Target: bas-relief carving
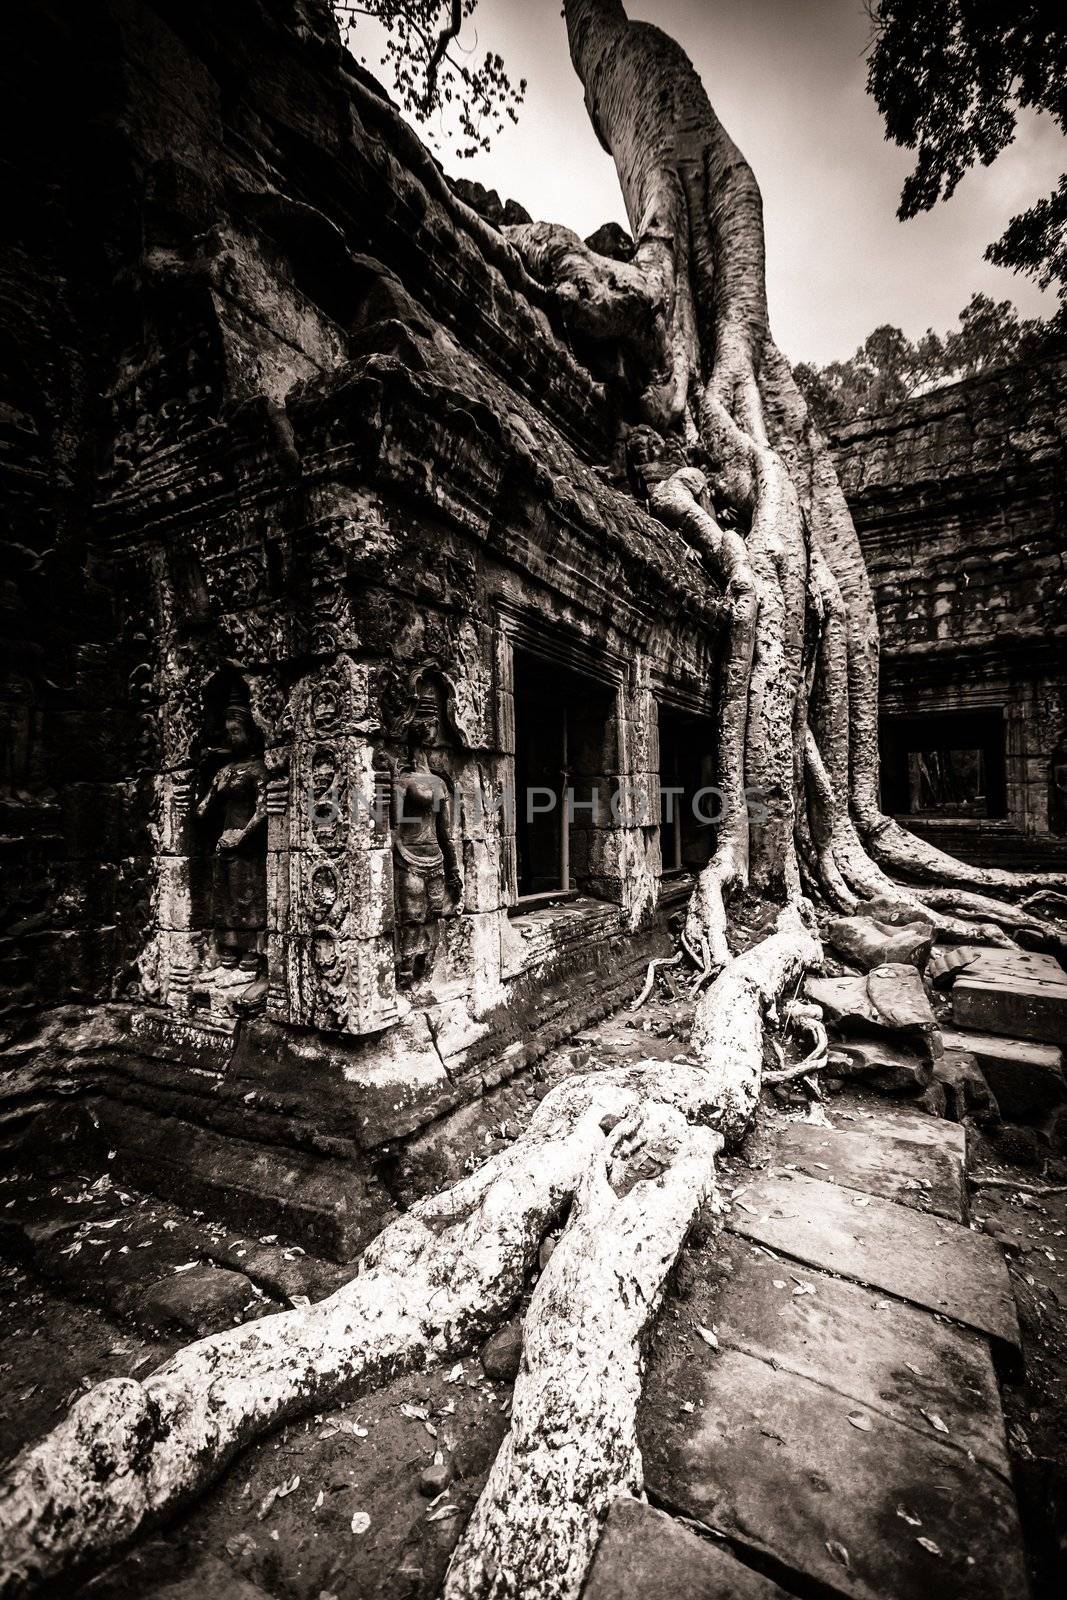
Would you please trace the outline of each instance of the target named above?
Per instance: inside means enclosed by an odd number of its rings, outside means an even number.
[[[213,766],[214,770],[196,802],[195,815],[201,863],[201,890],[206,901],[205,966],[196,985],[209,984],[209,1009],[247,1014],[262,1007],[266,997],[265,959],[267,916],[266,832],[268,779],[260,735],[244,696],[234,687],[224,708],[221,744],[206,751],[201,769],[202,779]],[[205,872],[204,856],[211,862]]]
[[[454,915],[462,903],[463,883],[453,839],[453,782],[443,767],[445,758],[439,747],[449,686],[444,678],[427,672],[417,682],[412,714],[406,728],[406,751],[398,758],[386,757],[391,778],[391,809],[394,897],[397,950],[397,982],[408,989],[432,972],[438,941],[438,924],[445,915]]]
[[[392,899],[388,804],[377,805],[379,777],[375,774],[371,736],[378,728],[369,668],[342,655],[301,681],[294,696],[291,807],[287,837],[271,867],[278,889],[272,916],[272,968],[284,976],[271,984],[271,1015],[306,1026],[359,1034],[377,1031],[399,1019],[393,962]]]
[[[169,762],[157,779],[155,930],[139,963],[146,979],[154,971],[152,983],[142,982],[142,993],[179,1010],[203,1014],[204,1020],[231,1026],[236,1018],[262,1009],[266,995],[267,884],[267,818],[271,785],[279,751],[265,748],[265,731],[258,710],[260,698],[235,668],[210,666],[200,656],[168,651],[164,670],[170,678],[163,704],[169,730]]]
[[[211,891],[212,930],[219,963],[229,966],[241,965],[244,970],[258,971],[266,922],[266,888],[264,867],[266,808],[266,767],[262,754],[256,751],[254,726],[249,708],[235,698],[225,708],[223,764],[218,767],[195,811],[198,819],[219,832],[215,841]]]
[[[272,1016],[306,1026],[355,1033],[372,1032],[400,1020],[412,1001],[426,1003],[457,982],[478,986],[464,939],[445,938],[445,930],[464,908],[463,866],[472,870],[472,914],[499,908],[496,861],[488,884],[483,857],[493,854],[498,820],[468,802],[468,791],[482,793],[482,766],[472,760],[464,717],[477,700],[468,683],[461,715],[456,687],[434,659],[412,672],[394,666],[377,670],[338,655],[289,690],[280,668],[242,675],[232,667],[210,670],[197,651],[168,653],[169,766],[158,777],[161,892],[157,917],[162,999],[170,1006],[225,1026],[265,1004]],[[461,848],[456,827],[469,810]]]

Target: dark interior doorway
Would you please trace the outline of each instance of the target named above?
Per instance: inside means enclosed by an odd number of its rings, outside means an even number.
[[[1005,732],[1002,709],[883,717],[880,727],[882,807],[888,814],[933,817],[993,819],[1006,816]]]
[[[617,783],[618,756],[614,690],[600,682],[517,650],[514,660],[516,763],[515,821],[517,894],[520,902],[583,891],[596,873],[595,834],[614,825],[609,801]]]
[[[713,819],[718,813],[717,795],[705,792],[713,787],[715,768],[712,719],[659,706],[660,792],[660,842],[663,875],[699,870],[707,863],[714,847],[716,828]]]

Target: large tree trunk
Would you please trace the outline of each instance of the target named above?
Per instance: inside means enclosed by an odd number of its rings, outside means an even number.
[[[48,1438],[21,1454],[0,1489],[0,1534],[11,1562],[0,1595],[28,1594],[99,1560],[200,1492],[248,1441],[285,1419],[412,1366],[467,1350],[516,1304],[547,1228],[570,1215],[529,1310],[511,1431],[448,1574],[449,1597],[577,1596],[605,1508],[620,1491],[640,1492],[641,1470],[634,1429],[643,1334],[694,1213],[711,1193],[717,1145],[743,1135],[760,1094],[765,1020],[820,952],[800,885],[841,909],[881,895],[921,910],[952,937],[977,937],[976,915],[997,919],[998,901],[915,893],[886,876],[886,866],[945,883],[1016,890],[1022,880],[954,864],[881,817],[877,801],[877,626],[862,555],[828,452],[770,335],[765,297],[761,197],[751,170],[720,124],[686,55],[656,27],[629,23],[618,0],[565,0],[571,51],[595,129],[615,159],[637,247],[632,268],[601,261],[564,230],[529,226],[511,234],[528,272],[566,298],[588,336],[627,340],[643,378],[631,454],[654,512],[680,529],[728,595],[733,625],[721,667],[718,750],[726,811],[715,854],[691,898],[684,941],[713,983],[700,996],[692,1040],[696,1066],[648,1064],[568,1081],[549,1094],[517,1143],[446,1194],[419,1204],[368,1248],[352,1282],[325,1301],[195,1343],[143,1382],[116,1379],[89,1392]],[[783,905],[775,934],[734,960],[727,935],[730,896],[746,885]],[[746,786],[766,811],[757,826],[746,802]]]
[[[798,853],[817,893],[843,909],[877,896],[922,910],[916,894],[886,875],[886,867],[917,881],[1019,892],[1057,879],[966,866],[910,835],[881,813],[878,800],[878,628],[861,547],[830,456],[770,330],[765,291],[762,210],[757,180],[714,113],[699,79],[681,48],[652,24],[628,22],[620,0],[568,0],[565,9],[572,56],[598,136],[615,159],[637,248],[634,265],[646,270],[649,301],[664,330],[639,405],[646,423],[689,444],[697,440],[714,507],[742,529],[746,578],[755,596],[754,649],[747,681],[737,674],[744,638],[728,653],[722,714],[723,787],[729,795],[738,721],[744,718],[744,782],[769,814],[757,827],[727,826],[690,907],[686,940],[706,962],[720,963],[725,944],[723,898],[750,873],[754,888],[792,895],[799,889]],[[672,480],[645,471],[651,509],[682,528],[719,577],[722,565],[689,502],[700,497],[683,455]],[[940,932],[954,938],[976,937],[946,895],[934,914]],[[742,634],[753,627],[751,607],[737,623]],[[588,312],[586,332],[595,332],[596,312]],[[721,533],[705,502],[704,521]]]

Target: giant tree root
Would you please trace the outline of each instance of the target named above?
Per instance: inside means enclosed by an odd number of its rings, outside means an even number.
[[[640,1492],[643,1472],[635,1436],[642,1368],[640,1343],[692,1219],[712,1190],[715,1153],[723,1140],[708,1124],[734,1139],[748,1126],[760,1089],[764,1016],[821,951],[799,908],[790,905],[779,915],[777,932],[729,964],[699,1002],[693,1040],[701,1058],[698,1067],[670,1066],[673,1106],[660,1088],[635,1117],[616,1130],[580,1189],[573,1217],[542,1278],[525,1319],[523,1366],[514,1392],[511,1428],[449,1570],[445,1600],[575,1600],[606,1509],[619,1494]]]
[[[1050,891],[1062,892],[1066,886],[1064,872],[1023,871],[979,866],[953,858],[935,846],[902,828],[894,819],[878,814],[865,820],[864,835],[868,846],[879,861],[890,870],[899,870],[936,885],[957,886],[965,890],[992,889],[1010,893]]]
[[[1067,947],[1067,935],[1063,928],[1023,907],[1018,907],[983,894],[957,889],[915,887],[911,892],[919,901],[939,914],[949,909],[971,929],[970,938],[972,942],[982,942],[986,928],[981,919],[987,918],[1016,933],[1027,933],[1062,949]]]
[[[759,1094],[763,1012],[821,951],[798,909],[786,907],[776,933],[731,963],[699,1003],[695,1033],[697,1064],[650,1062],[563,1081],[544,1098],[522,1137],[452,1189],[418,1204],[367,1247],[354,1280],[317,1305],[280,1314],[194,1342],[144,1381],[114,1378],[91,1389],[52,1433],[20,1454],[0,1485],[0,1543],[8,1564],[0,1580],[3,1600],[33,1592],[100,1561],[195,1498],[243,1447],[281,1422],[409,1370],[467,1350],[508,1314],[520,1295],[543,1236],[571,1202],[589,1173],[600,1172],[610,1189],[628,1170],[652,1206],[646,1225],[639,1222],[640,1195],[619,1213],[627,1227],[615,1257],[622,1276],[598,1289],[644,1305],[633,1317],[634,1340],[655,1305],[657,1269],[627,1259],[647,1225],[650,1250],[668,1265],[680,1247],[691,1209],[683,1191],[706,1192],[718,1136],[735,1141],[746,1129]],[[563,1240],[551,1260],[539,1305],[552,1309],[551,1283],[579,1267],[595,1207],[590,1191],[577,1213],[578,1241]],[[566,1520],[554,1496],[565,1481],[547,1474],[541,1539],[558,1538],[557,1565],[570,1572],[579,1559],[563,1551]],[[629,1130],[675,1153],[660,1188],[641,1172]],[[626,1448],[602,1449],[605,1491],[632,1483]],[[569,1375],[575,1392],[605,1381],[600,1358],[591,1346],[589,1368],[573,1359]],[[530,1333],[535,1371],[554,1346],[534,1318]],[[630,1118],[626,1134],[613,1131]]]
[[[622,1491],[639,1492],[643,1478],[635,1428],[642,1380],[641,1340],[692,1221],[714,1189],[714,1159],[722,1137],[690,1123],[675,1109],[655,1104],[618,1127],[582,1183],[571,1221],[535,1292],[525,1320],[523,1364],[514,1389],[511,1428],[451,1564],[444,1590],[445,1600],[483,1600],[520,1594],[527,1600],[570,1600],[578,1595],[609,1503]]]

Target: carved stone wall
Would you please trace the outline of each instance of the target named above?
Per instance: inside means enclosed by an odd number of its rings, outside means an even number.
[[[20,849],[4,965],[10,1028],[26,1028],[40,1008],[71,1002],[109,1092],[262,1139],[344,1151],[376,1149],[481,1093],[637,985],[649,955],[663,946],[656,726],[659,701],[709,718],[723,625],[722,599],[672,533],[644,512],[622,476],[622,400],[586,367],[547,296],[523,273],[501,234],[457,201],[425,151],[339,42],[325,0],[93,0],[73,11],[47,0],[24,19],[32,37],[5,89],[27,168],[9,212],[14,244],[0,278],[3,335],[10,349],[13,480],[20,514],[4,704],[8,736],[3,803]],[[569,674],[583,809],[561,893],[516,904],[514,651]],[[399,790],[419,805],[437,783],[444,810],[412,824],[397,814]]]
[[[946,847],[973,858],[1035,864],[1067,859],[1067,835],[1056,812],[1055,766],[1063,764],[1067,724],[1067,359],[1056,358],[1009,368],[917,398],[887,416],[862,419],[840,430],[833,443],[844,490],[858,527],[874,589],[883,646],[881,695],[884,714],[893,717],[983,712],[1002,718],[1006,769],[1005,816],[985,821],[948,818],[916,824]]]

